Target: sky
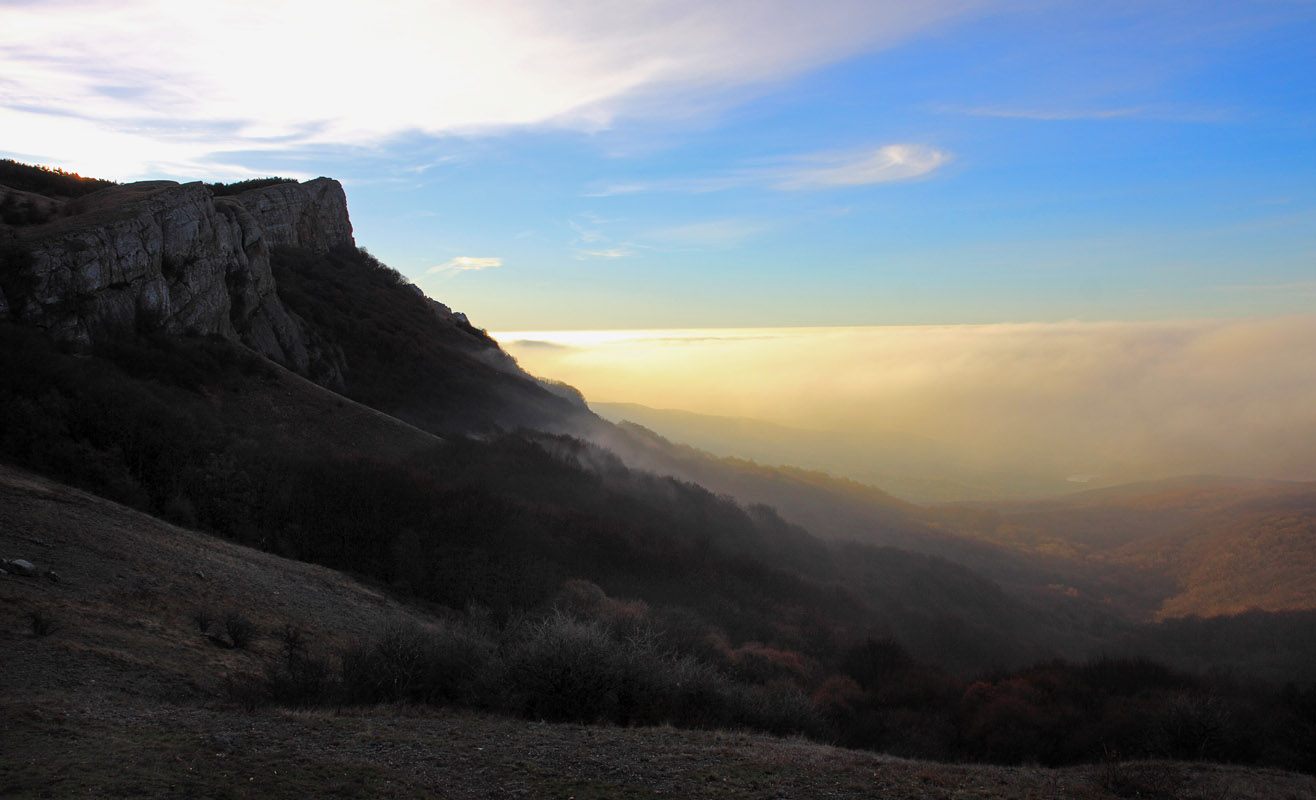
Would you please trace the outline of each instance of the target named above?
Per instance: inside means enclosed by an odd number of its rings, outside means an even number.
[[[1158,2],[774,0],[591,2],[337,2],[272,0],[185,4],[163,0],[0,0],[0,155],[115,179],[234,179],[257,176],[336,177],[345,183],[359,244],[489,330],[745,327],[1183,319],[1307,313],[1316,290],[1316,3],[1293,0]]]
[[[242,1],[196,4],[164,0],[0,0],[0,156],[118,180],[331,176],[344,182],[358,244],[503,341],[530,371],[575,383],[591,398],[867,433],[874,443],[893,430],[954,441],[985,462],[1044,464],[1047,475],[1149,477],[1195,471],[1316,479],[1316,324],[1316,1],[818,0],[563,0]],[[576,331],[639,330],[619,338]]]
[[[499,333],[500,342],[522,365],[577,387],[594,403],[625,402],[715,416],[714,425],[691,425],[688,416],[601,412],[636,421],[676,441],[690,442],[713,452],[828,471],[880,486],[895,494],[920,501],[1044,495],[1191,473],[1316,481],[1316,317],[1291,317],[1149,322],[1004,323],[961,325]],[[746,419],[781,427],[743,426]]]

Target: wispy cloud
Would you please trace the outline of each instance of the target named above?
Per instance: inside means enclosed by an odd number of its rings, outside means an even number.
[[[891,144],[867,152],[816,155],[808,158],[805,163],[792,169],[785,169],[776,179],[776,188],[787,190],[819,189],[832,187],[851,186],[909,180],[923,176],[948,163],[952,157],[945,151],[919,144]]]
[[[575,251],[575,257],[578,259],[612,259],[630,257],[634,255],[634,251],[626,248],[619,247],[617,248],[612,248],[592,250],[580,249]]]
[[[670,118],[688,108],[729,102],[735,90],[780,80],[876,48],[896,45],[939,23],[976,11],[979,1],[929,0],[916,4],[831,0],[825,12],[793,0],[654,0],[650,2],[547,4],[530,0],[488,0],[477,5],[461,0],[382,0],[366,7],[338,6],[329,14],[315,0],[242,0],[197,4],[152,0],[61,0],[57,2],[0,4],[0,106],[6,151],[58,158],[75,167],[98,159],[116,177],[224,163],[217,153],[337,145],[372,147],[399,134],[465,134],[522,126],[550,126],[597,130],[612,126],[619,117],[652,115]],[[298,31],[255,59],[238,56],[242,43],[280,29]]]
[[[925,144],[901,143],[844,151],[829,151],[788,157],[763,166],[730,170],[717,175],[644,182],[619,182],[589,191],[586,196],[599,197],[650,192],[705,193],[742,188],[765,188],[786,191],[816,190],[912,180],[927,175],[953,160],[949,152]]]
[[[767,229],[765,224],[750,220],[733,218],[701,221],[651,231],[645,238],[679,246],[702,248],[721,248],[733,246]]]
[[[607,241],[607,237],[597,228],[586,227],[574,220],[569,220],[568,224],[575,233],[576,236],[575,241],[581,243],[591,243]],[[598,220],[589,220],[597,224]]]
[[[605,218],[589,211],[577,214],[575,218],[568,220],[568,225],[575,234],[570,243],[574,258],[578,260],[604,259],[609,260],[635,256],[635,250],[645,246],[628,241],[614,242],[613,237],[603,231],[604,227],[623,221],[615,218]]]
[[[501,258],[495,257],[477,257],[461,256],[431,267],[425,271],[425,275],[483,270],[502,266],[503,262]]]

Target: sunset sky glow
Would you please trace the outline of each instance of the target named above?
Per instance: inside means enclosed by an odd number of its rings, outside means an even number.
[[[632,402],[876,436],[891,431],[950,440],[984,463],[1026,461],[1052,475],[1151,477],[1195,470],[1316,480],[1316,316],[1316,3],[1305,0],[1102,2],[1058,0],[739,0],[338,2],[271,0],[194,4],[160,0],[8,0],[0,3],[0,156],[113,179],[233,180],[271,175],[338,178],[345,184],[358,243],[485,330],[535,332],[497,335],[530,371],[578,384],[591,399]]]
[[[647,2],[230,2],[199,5],[157,1],[11,0],[0,7],[0,155],[112,178],[233,179],[271,174],[337,177],[346,183],[359,243],[489,329],[577,329],[1139,320],[1307,313],[1316,292],[1316,6],[1298,1],[1110,3],[929,0],[921,3],[651,0]]]

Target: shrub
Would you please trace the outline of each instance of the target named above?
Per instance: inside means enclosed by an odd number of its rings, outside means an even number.
[[[268,666],[266,670],[267,695],[271,701],[281,704],[298,707],[314,706],[328,702],[333,693],[334,685],[330,677],[329,661],[310,653],[301,630],[291,625],[285,625],[281,632],[283,655],[282,661]]]
[[[557,721],[593,722],[617,717],[618,695],[622,687],[624,666],[619,653],[602,625],[594,622],[582,622],[559,612],[539,622],[529,623],[519,631],[507,657],[507,675],[509,699],[514,710],[527,717]]]
[[[747,687],[740,685],[735,687],[734,723],[738,726],[766,731],[777,735],[800,734],[819,734],[825,727],[823,719],[807,696],[793,686],[779,684],[767,687]]]
[[[239,612],[230,610],[223,618],[223,630],[235,649],[247,649],[255,640],[259,633],[256,625],[249,619]]]
[[[473,626],[460,623],[448,623],[429,629],[400,624],[389,626],[375,641],[350,647],[342,656],[343,697],[347,702],[390,702],[447,703],[474,706],[489,705],[500,671],[496,646],[492,639]]]

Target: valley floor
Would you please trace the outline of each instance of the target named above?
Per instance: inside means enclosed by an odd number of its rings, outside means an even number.
[[[245,710],[224,687],[257,673],[279,645],[271,634],[244,650],[218,648],[197,630],[196,611],[241,612],[266,631],[296,624],[320,647],[329,647],[400,620],[424,624],[426,615],[332,571],[293,562],[197,534],[20,471],[0,467],[0,555],[57,571],[59,577],[0,575],[0,794],[9,797],[297,798],[508,797],[607,798],[1097,798],[1134,797],[1287,800],[1316,797],[1316,778],[1273,770],[1171,762],[1139,762],[1052,769],[917,762],[808,742],[734,732],[545,724],[445,710],[386,707],[315,711]]]

